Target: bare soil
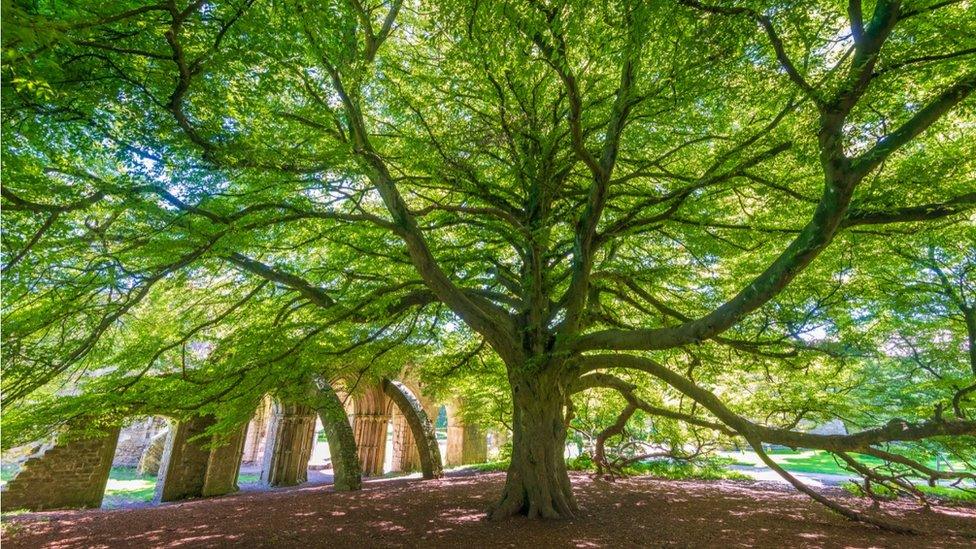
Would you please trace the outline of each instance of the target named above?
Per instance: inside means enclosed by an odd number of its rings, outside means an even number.
[[[665,481],[644,477],[607,482],[576,473],[572,481],[583,512],[573,521],[544,522],[517,518],[494,522],[483,521],[484,508],[502,492],[503,474],[458,475],[435,481],[398,479],[368,481],[360,493],[334,493],[329,485],[307,486],[263,492],[244,492],[232,496],[135,509],[32,513],[4,519],[3,548],[146,547],[459,547],[470,549],[485,547],[895,547],[976,547],[976,507],[936,506],[929,511],[910,503],[889,504],[882,509],[892,517],[925,533],[912,536],[887,533],[835,516],[804,496],[773,484],[736,481]],[[845,503],[862,508],[868,504],[834,491]]]

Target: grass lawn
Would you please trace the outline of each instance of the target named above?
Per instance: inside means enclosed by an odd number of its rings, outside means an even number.
[[[802,473],[844,475],[851,475],[850,471],[841,466],[831,454],[823,451],[798,451],[777,448],[766,452],[770,457],[788,471]],[[750,452],[745,454],[735,454],[730,456],[736,465],[757,466],[763,466],[755,454]],[[851,454],[859,462],[866,466],[873,467],[884,464],[882,460],[870,456],[855,454]],[[965,470],[962,463],[952,463],[955,470]],[[938,468],[933,460],[926,464],[933,469]],[[945,467],[943,462],[940,467]]]
[[[137,475],[135,468],[123,467],[113,467],[107,484],[103,506],[109,508],[115,508],[134,503],[147,503],[153,500],[157,478],[153,475]],[[238,484],[251,484],[259,482],[259,474],[241,474],[238,478]]]
[[[793,472],[844,475],[851,475],[848,470],[840,466],[833,456],[826,452],[818,451],[808,452],[784,452],[776,454],[773,459],[787,470]],[[867,466],[874,466],[883,465],[883,461],[874,457],[861,455],[856,457],[857,461]]]
[[[112,467],[103,500],[103,506],[110,508],[118,507],[131,503],[150,502],[153,498],[157,477],[153,475],[138,475],[135,468],[127,467]]]
[[[767,453],[786,470],[797,473],[820,474],[829,474],[853,477],[853,473],[841,467],[831,454],[821,451],[805,451],[799,452],[787,449],[775,449]],[[976,501],[976,495],[971,488],[967,490],[945,486],[938,486],[932,487],[922,484],[916,484],[919,490],[928,495],[956,501],[972,503]],[[872,456],[856,455],[856,459],[861,463],[871,467],[882,465],[883,461]],[[741,457],[736,459],[735,464],[754,466],[759,462],[757,457],[754,462]],[[861,493],[850,483],[846,483],[844,488],[853,493]],[[954,470],[965,470],[963,463],[953,463]],[[932,461],[926,464],[930,467],[936,468],[936,463]],[[753,453],[748,456],[754,457]]]

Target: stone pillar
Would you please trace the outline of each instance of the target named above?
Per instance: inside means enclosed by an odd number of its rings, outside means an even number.
[[[455,401],[447,407],[448,430],[447,437],[447,451],[446,462],[448,466],[457,466],[474,463],[480,463],[487,460],[487,437],[485,431],[478,425],[466,422],[461,414],[460,410],[462,403]]]
[[[291,486],[306,482],[308,465],[313,450],[316,419],[315,411],[310,407],[305,405],[288,403],[275,406],[269,427],[261,475],[261,481],[272,486]]]
[[[268,430],[273,410],[273,402],[270,396],[266,395],[261,401],[247,427],[242,460],[244,464],[253,465],[258,465],[262,463],[265,451]]]
[[[357,490],[361,488],[361,470],[358,458],[355,437],[348,417],[342,401],[332,387],[327,382],[323,381],[310,387],[311,401],[318,413],[327,436],[334,477],[334,490],[339,491]]]
[[[214,496],[232,493],[240,490],[237,481],[240,469],[247,424],[243,424],[220,445],[211,449],[202,491],[202,496]]]
[[[358,450],[359,459],[363,474],[367,476],[375,476],[382,475],[384,466],[388,423],[390,419],[390,403],[383,390],[382,385],[377,384],[355,398],[352,422]]]
[[[420,470],[420,458],[417,446],[407,419],[397,408],[392,409],[392,422],[393,426],[392,441],[392,471],[399,472],[410,472]]]
[[[169,429],[158,433],[152,438],[141,456],[136,470],[138,475],[150,475],[154,476],[158,475],[162,459],[166,446],[169,435]]]
[[[215,421],[212,416],[195,416],[183,421],[177,422],[171,428],[160,464],[154,500],[158,503],[202,496],[210,457],[210,437],[200,437]]]
[[[17,475],[5,485],[0,496],[0,509],[4,512],[22,509],[36,511],[52,509],[91,508],[100,508],[109,475],[120,428],[110,428],[104,436],[93,438],[73,439],[70,434],[61,436],[54,446],[43,447],[25,462]]]
[[[392,471],[399,472],[411,472],[421,470],[421,462],[416,440],[406,417],[397,406],[391,406],[393,431],[392,436]],[[422,396],[421,391],[414,385],[405,385],[417,399],[431,422],[435,422],[438,416],[439,408],[435,402]]]

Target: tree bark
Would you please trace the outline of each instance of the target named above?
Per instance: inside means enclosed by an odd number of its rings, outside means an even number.
[[[566,519],[574,517],[578,509],[574,500],[564,458],[564,452],[567,430],[564,422],[563,407],[568,393],[566,383],[552,373],[530,372],[512,376],[513,408],[513,452],[504,490],[500,499],[488,511],[488,518],[497,519],[522,514],[532,518]]]

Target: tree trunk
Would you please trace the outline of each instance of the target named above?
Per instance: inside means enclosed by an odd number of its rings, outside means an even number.
[[[571,519],[578,510],[574,500],[564,458],[566,434],[563,411],[566,395],[566,385],[556,375],[528,373],[513,379],[513,453],[502,498],[488,510],[489,519],[496,519],[521,514],[533,518]]]

